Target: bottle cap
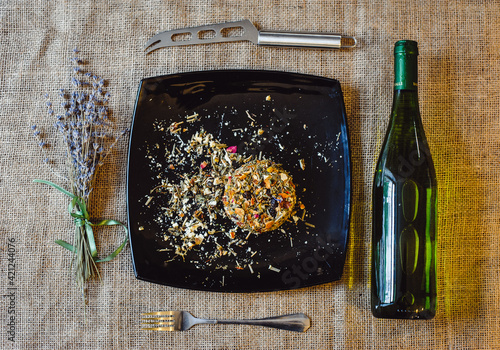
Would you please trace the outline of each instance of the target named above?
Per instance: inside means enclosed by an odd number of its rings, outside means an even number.
[[[394,67],[395,71],[394,90],[411,90],[416,91],[418,86],[417,69],[418,45],[416,41],[406,40],[400,40],[395,43],[394,51],[395,61]]]
[[[395,43],[394,52],[394,54],[398,54],[400,53],[407,54],[411,54],[418,55],[418,44],[416,41],[408,40],[400,40]]]

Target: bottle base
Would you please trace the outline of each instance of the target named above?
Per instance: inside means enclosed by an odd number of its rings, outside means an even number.
[[[433,318],[435,315],[435,311],[427,309],[411,309],[413,310],[397,308],[397,305],[392,305],[388,306],[384,306],[372,308],[372,313],[375,318],[395,319],[428,320]]]

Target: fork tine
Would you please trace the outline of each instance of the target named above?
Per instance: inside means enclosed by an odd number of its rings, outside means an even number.
[[[149,315],[156,316],[169,316],[173,317],[175,315],[175,311],[159,311],[155,312],[143,313],[141,315],[145,316]]]
[[[152,327],[148,328],[141,328],[141,330],[145,330],[160,331],[173,331],[175,330],[174,327]]]
[[[144,317],[140,320],[145,321],[169,321],[173,322],[174,320],[174,318],[172,317]]]
[[[152,325],[167,325],[172,326],[174,325],[174,321],[157,321],[153,322],[141,322],[141,324]]]

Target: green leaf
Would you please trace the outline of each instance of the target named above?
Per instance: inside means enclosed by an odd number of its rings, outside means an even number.
[[[49,181],[45,180],[38,179],[34,179],[33,182],[46,184],[53,187],[61,192],[74,199],[77,198],[76,196],[68,191],[57,185]]]
[[[85,226],[85,231],[90,252],[92,257],[95,262],[106,262],[112,260],[121,252],[128,242],[128,231],[127,226],[120,222],[115,220],[103,220],[96,224],[92,224],[89,220],[89,214],[87,211],[87,206],[84,200],[55,184],[49,181],[37,179],[33,182],[46,184],[58,190],[72,199],[68,207],[69,214],[75,219],[75,223],[78,227]],[[114,251],[104,259],[96,259],[97,255],[97,249],[92,226],[111,226],[114,225],[119,225],[123,227],[125,231],[126,237],[122,244]],[[61,240],[56,240],[55,243],[70,251],[75,252],[76,248],[65,241]],[[74,209],[78,206],[78,209]]]
[[[88,220],[89,219],[89,215],[87,211],[87,207],[85,202],[84,200],[80,200],[79,199],[78,204],[81,210],[81,214],[85,217],[84,218]]]
[[[75,247],[72,245],[63,240],[56,240],[55,243],[72,252],[75,252]]]
[[[102,221],[96,224],[92,224],[92,226],[105,226],[120,225],[128,232],[126,225],[118,221],[109,219],[105,219],[107,220],[102,220]]]
[[[128,241],[128,231],[127,226],[120,222],[115,220],[102,220],[102,221],[96,224],[92,224],[92,226],[109,226],[118,225],[122,226],[125,231],[126,237],[122,244],[113,252],[105,258],[103,259],[94,260],[97,262],[105,262],[110,261],[116,257],[123,249],[126,245]]]
[[[95,259],[97,255],[97,250],[94,236],[92,228],[91,223],[87,222],[85,224],[86,235],[87,234],[88,243],[92,258],[95,260]]]
[[[84,217],[81,212],[75,212],[77,213],[70,212],[70,215],[73,217],[81,220],[84,221]]]
[[[128,236],[127,236],[124,241],[116,250],[106,257],[107,258],[95,260],[97,262],[105,262],[110,261],[116,257],[123,249],[126,245],[128,241]]]
[[[76,204],[78,200],[79,199],[75,196],[70,203],[68,209],[69,212],[71,213],[76,205]]]

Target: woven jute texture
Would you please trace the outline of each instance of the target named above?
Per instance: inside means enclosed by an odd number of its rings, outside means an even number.
[[[6,349],[416,349],[500,349],[500,69],[500,6],[497,1],[301,0],[231,0],[57,1],[13,0],[0,3],[0,295],[0,347]],[[42,162],[43,157],[29,127],[34,124],[51,126],[45,105],[45,92],[57,97],[58,88],[69,88],[69,59],[77,46],[93,72],[107,79],[113,113],[118,128],[130,127],[138,84],[142,78],[173,73],[218,69],[264,69],[304,73],[338,79],[342,85],[348,118],[352,156],[352,215],[347,260],[341,281],[292,291],[250,294],[233,294],[183,290],[135,280],[129,246],[113,261],[100,265],[101,281],[90,282],[86,312],[69,272],[71,254],[54,243],[56,239],[72,240],[73,223],[67,212],[68,198],[53,189],[31,182],[36,178],[60,182]],[[424,125],[436,166],[439,188],[438,289],[438,315],[431,321],[378,320],[372,317],[369,307],[369,278],[371,227],[371,185],[375,164],[387,126],[392,101],[393,45],[399,38],[419,41],[419,96]],[[148,38],[162,30],[245,19],[255,22],[264,30],[338,32],[358,37],[359,47],[345,51],[259,47],[248,42],[167,48],[145,55],[142,49]],[[232,318],[259,317],[304,311],[312,318],[312,327],[304,334],[247,326],[198,326],[188,332],[154,333],[139,331],[139,312],[164,309],[188,310],[199,316]],[[91,217],[126,220],[126,194],[127,140],[122,138],[98,175],[90,205]],[[99,252],[109,252],[123,237],[118,228],[96,229]],[[15,247],[15,274],[9,274],[9,243]]]

